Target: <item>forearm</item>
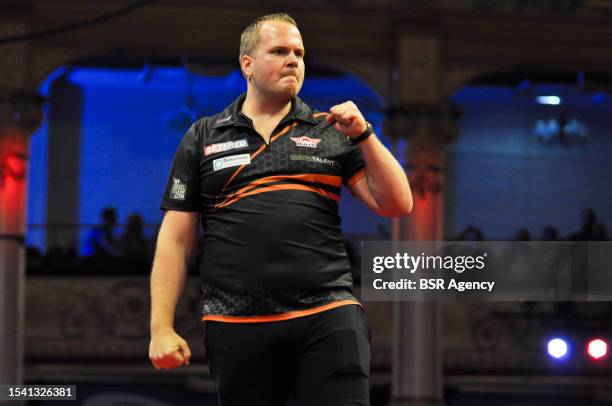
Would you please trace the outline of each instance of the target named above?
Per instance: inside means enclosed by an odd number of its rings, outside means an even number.
[[[184,245],[179,242],[160,235],[158,239],[157,248],[154,260],[151,276],[151,331],[154,332],[163,329],[173,328],[174,324],[174,315],[178,301],[183,291],[187,272],[187,264],[190,252]]]
[[[367,139],[359,144],[366,164],[366,180],[368,184],[369,191],[382,212],[398,215],[408,214],[411,211],[413,202],[409,182],[403,169],[392,154],[380,141],[374,134]]]

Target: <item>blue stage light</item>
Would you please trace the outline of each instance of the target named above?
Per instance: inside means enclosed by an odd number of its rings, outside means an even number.
[[[547,344],[547,351],[549,355],[556,360],[560,360],[568,356],[570,349],[569,344],[566,340],[556,337],[549,340]]]
[[[562,99],[558,96],[549,95],[545,96],[537,96],[536,98],[536,102],[540,104],[551,105],[559,105],[562,103]]]

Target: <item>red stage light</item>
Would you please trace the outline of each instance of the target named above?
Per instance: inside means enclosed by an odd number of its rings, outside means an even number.
[[[608,346],[605,340],[597,338],[596,339],[592,339],[588,342],[587,347],[587,352],[590,357],[595,360],[599,360],[603,358],[607,355],[607,348]]]

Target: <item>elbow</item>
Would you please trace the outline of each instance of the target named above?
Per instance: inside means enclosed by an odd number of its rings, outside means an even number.
[[[411,213],[413,206],[412,196],[408,195],[407,197],[400,200],[391,208],[379,210],[378,213],[381,217],[396,218],[403,217]]]
[[[405,215],[407,215],[411,213],[413,208],[413,200],[410,190],[407,195],[406,211]]]
[[[411,213],[413,206],[413,202],[412,195],[410,189],[408,189],[407,192],[402,194],[399,200],[397,205],[397,209],[395,212],[393,217],[402,217],[407,215]]]
[[[399,209],[380,211],[378,214],[383,217],[392,218],[398,218],[403,217],[411,213],[411,208],[397,208]]]
[[[413,199],[410,187],[411,186],[407,185],[407,190],[402,195],[401,204],[402,212],[401,216],[403,216],[407,215],[411,213],[413,208]]]

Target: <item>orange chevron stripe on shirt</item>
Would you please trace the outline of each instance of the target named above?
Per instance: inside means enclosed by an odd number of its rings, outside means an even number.
[[[300,184],[279,184],[260,188],[246,192],[226,202],[220,204],[215,208],[220,208],[225,207],[238,201],[248,196],[263,193],[276,191],[283,190],[300,190],[312,192],[317,193],[321,195],[329,198],[339,203],[340,199],[340,195],[333,193],[323,189],[311,186]]]
[[[300,174],[296,175],[278,175],[261,178],[245,186],[236,192],[227,196],[223,202],[214,206],[217,207],[223,205],[230,200],[242,194],[251,189],[263,184],[286,180],[298,180],[316,183],[320,183],[336,187],[341,187],[342,183],[341,177],[333,175],[315,174]]]
[[[273,142],[281,136],[288,132],[292,128],[298,125],[297,121],[288,125],[282,130],[277,134],[270,139],[269,143]],[[229,185],[244,168],[247,165],[242,165],[238,167],[223,187],[222,191],[224,191]],[[253,160],[257,156],[265,149],[266,145],[264,144],[251,155],[250,159]]]

